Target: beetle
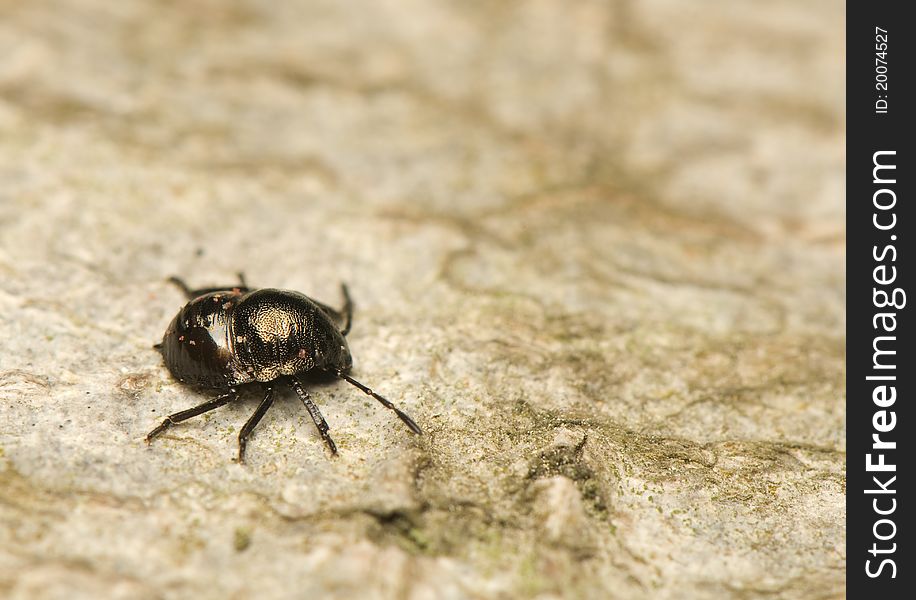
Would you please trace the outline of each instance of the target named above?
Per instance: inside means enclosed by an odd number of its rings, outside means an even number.
[[[344,300],[342,309],[338,310],[295,291],[267,288],[256,289],[248,286],[242,273],[238,273],[240,285],[192,289],[181,279],[172,276],[169,280],[183,291],[188,301],[170,323],[160,343],[153,346],[160,352],[169,371],[180,382],[202,388],[221,390],[219,396],[193,407],[169,415],[144,438],[148,444],[171,426],[238,400],[241,387],[259,384],[264,393],[263,399],[239,432],[238,462],[243,462],[249,436],[273,403],[275,386],[285,384],[292,388],[304,405],[332,454],[337,455],[337,447],[329,433],[330,427],[299,379],[307,376],[327,374],[346,381],[394,412],[414,434],[423,433],[414,420],[388,400],[349,375],[352,359],[346,339],[351,327],[353,306],[346,284],[340,284]]]

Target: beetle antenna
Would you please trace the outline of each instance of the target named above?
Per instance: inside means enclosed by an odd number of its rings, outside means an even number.
[[[414,434],[422,435],[422,431],[419,426],[415,423],[411,417],[399,409],[391,402],[368,387],[346,374],[341,369],[334,372],[337,377],[346,381],[366,394],[374,398],[387,408],[392,410],[407,426]]]

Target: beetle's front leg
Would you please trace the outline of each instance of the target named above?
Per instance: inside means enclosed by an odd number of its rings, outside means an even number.
[[[248,439],[253,430],[269,409],[273,402],[273,387],[269,384],[261,384],[265,391],[265,396],[255,411],[242,428],[238,437],[239,447],[238,460],[239,464],[244,462],[244,455]]]

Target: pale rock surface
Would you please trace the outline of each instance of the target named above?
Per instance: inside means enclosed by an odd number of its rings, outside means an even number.
[[[0,574],[2,598],[701,598],[830,598],[843,596],[845,556],[844,335],[844,16],[836,2],[646,1],[420,2],[29,1],[0,0]],[[332,460],[296,398],[283,395],[253,435],[245,467],[233,462],[238,429],[255,407],[257,394],[176,428],[147,448],[142,437],[166,415],[207,398],[172,381],[152,347],[184,299],[164,278],[176,273],[199,285],[232,282],[239,269],[256,285],[293,288],[337,304],[339,281],[348,281],[355,300],[354,375],[395,400],[427,430],[414,438],[391,413],[343,383],[312,389],[342,452]]]

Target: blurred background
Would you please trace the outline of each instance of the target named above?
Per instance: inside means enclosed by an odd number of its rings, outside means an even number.
[[[12,598],[604,598],[842,598],[845,579],[844,10],[836,2],[420,1],[0,1],[0,475],[0,596]],[[164,415],[199,403],[208,396],[174,383],[152,347],[185,299],[165,278],[177,274],[197,286],[232,283],[240,270],[253,286],[291,288],[337,306],[340,281],[348,282],[357,308],[350,340],[355,376],[395,401],[420,423],[427,435],[411,437],[392,414],[346,385],[321,385],[312,390],[341,451],[331,460],[298,400],[282,396],[251,438],[245,467],[234,463],[237,431],[257,405],[258,394],[172,429],[148,449],[141,439]]]

